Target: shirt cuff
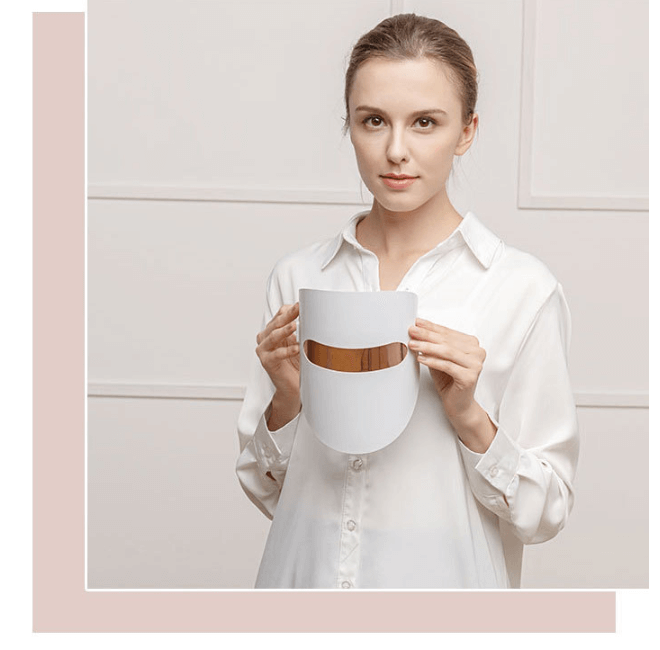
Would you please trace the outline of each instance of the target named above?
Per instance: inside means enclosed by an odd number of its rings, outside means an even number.
[[[493,423],[497,426],[497,432],[488,449],[483,453],[478,453],[471,450],[457,438],[470,483],[484,496],[492,495],[494,491],[505,496],[507,488],[516,475],[521,455],[524,451],[521,446],[508,436],[494,419]]]
[[[254,441],[257,461],[264,472],[271,470],[282,470],[286,469],[291,452],[300,416],[300,412],[290,421],[275,431],[270,431],[267,426],[267,420],[270,415],[272,405],[270,404],[259,420],[254,436]]]

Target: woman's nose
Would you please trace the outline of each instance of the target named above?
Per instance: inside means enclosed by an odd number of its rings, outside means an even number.
[[[408,158],[408,152],[404,133],[402,129],[392,129],[388,142],[387,149],[387,156],[389,160],[395,163],[398,163]]]

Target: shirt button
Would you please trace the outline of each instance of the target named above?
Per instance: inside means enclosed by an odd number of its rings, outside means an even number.
[[[342,588],[346,589],[351,588],[352,585],[351,585],[350,581],[343,581],[341,584]]]
[[[352,465],[355,470],[360,470],[363,464],[363,462],[361,458],[358,458],[353,461]]]
[[[499,470],[496,466],[492,466],[490,470],[490,476],[494,478],[495,477],[499,474]]]
[[[351,520],[349,520],[346,525],[347,529],[350,531],[351,531],[355,530],[356,526],[356,525],[355,521]]]

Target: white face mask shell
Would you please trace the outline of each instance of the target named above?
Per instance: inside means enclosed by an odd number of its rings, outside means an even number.
[[[307,340],[338,348],[373,348],[397,342],[406,344],[409,339],[408,329],[415,321],[418,300],[415,293],[402,291],[348,292],[301,289],[299,293],[300,310],[299,323],[301,399],[305,416],[319,440],[334,450],[350,454],[370,453],[383,448],[395,440],[405,429],[415,408],[419,390],[419,366],[414,353],[409,350],[401,362],[391,367],[361,372],[344,372],[322,367],[310,362],[304,351]]]

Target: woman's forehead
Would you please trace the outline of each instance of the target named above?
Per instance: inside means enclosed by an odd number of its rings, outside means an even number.
[[[427,58],[398,60],[375,58],[368,60],[358,68],[351,92],[351,101],[355,104],[384,102],[410,105],[414,104],[417,109],[419,103],[434,105],[439,101],[452,102],[445,110],[460,107],[460,99],[445,65],[439,62]]]

